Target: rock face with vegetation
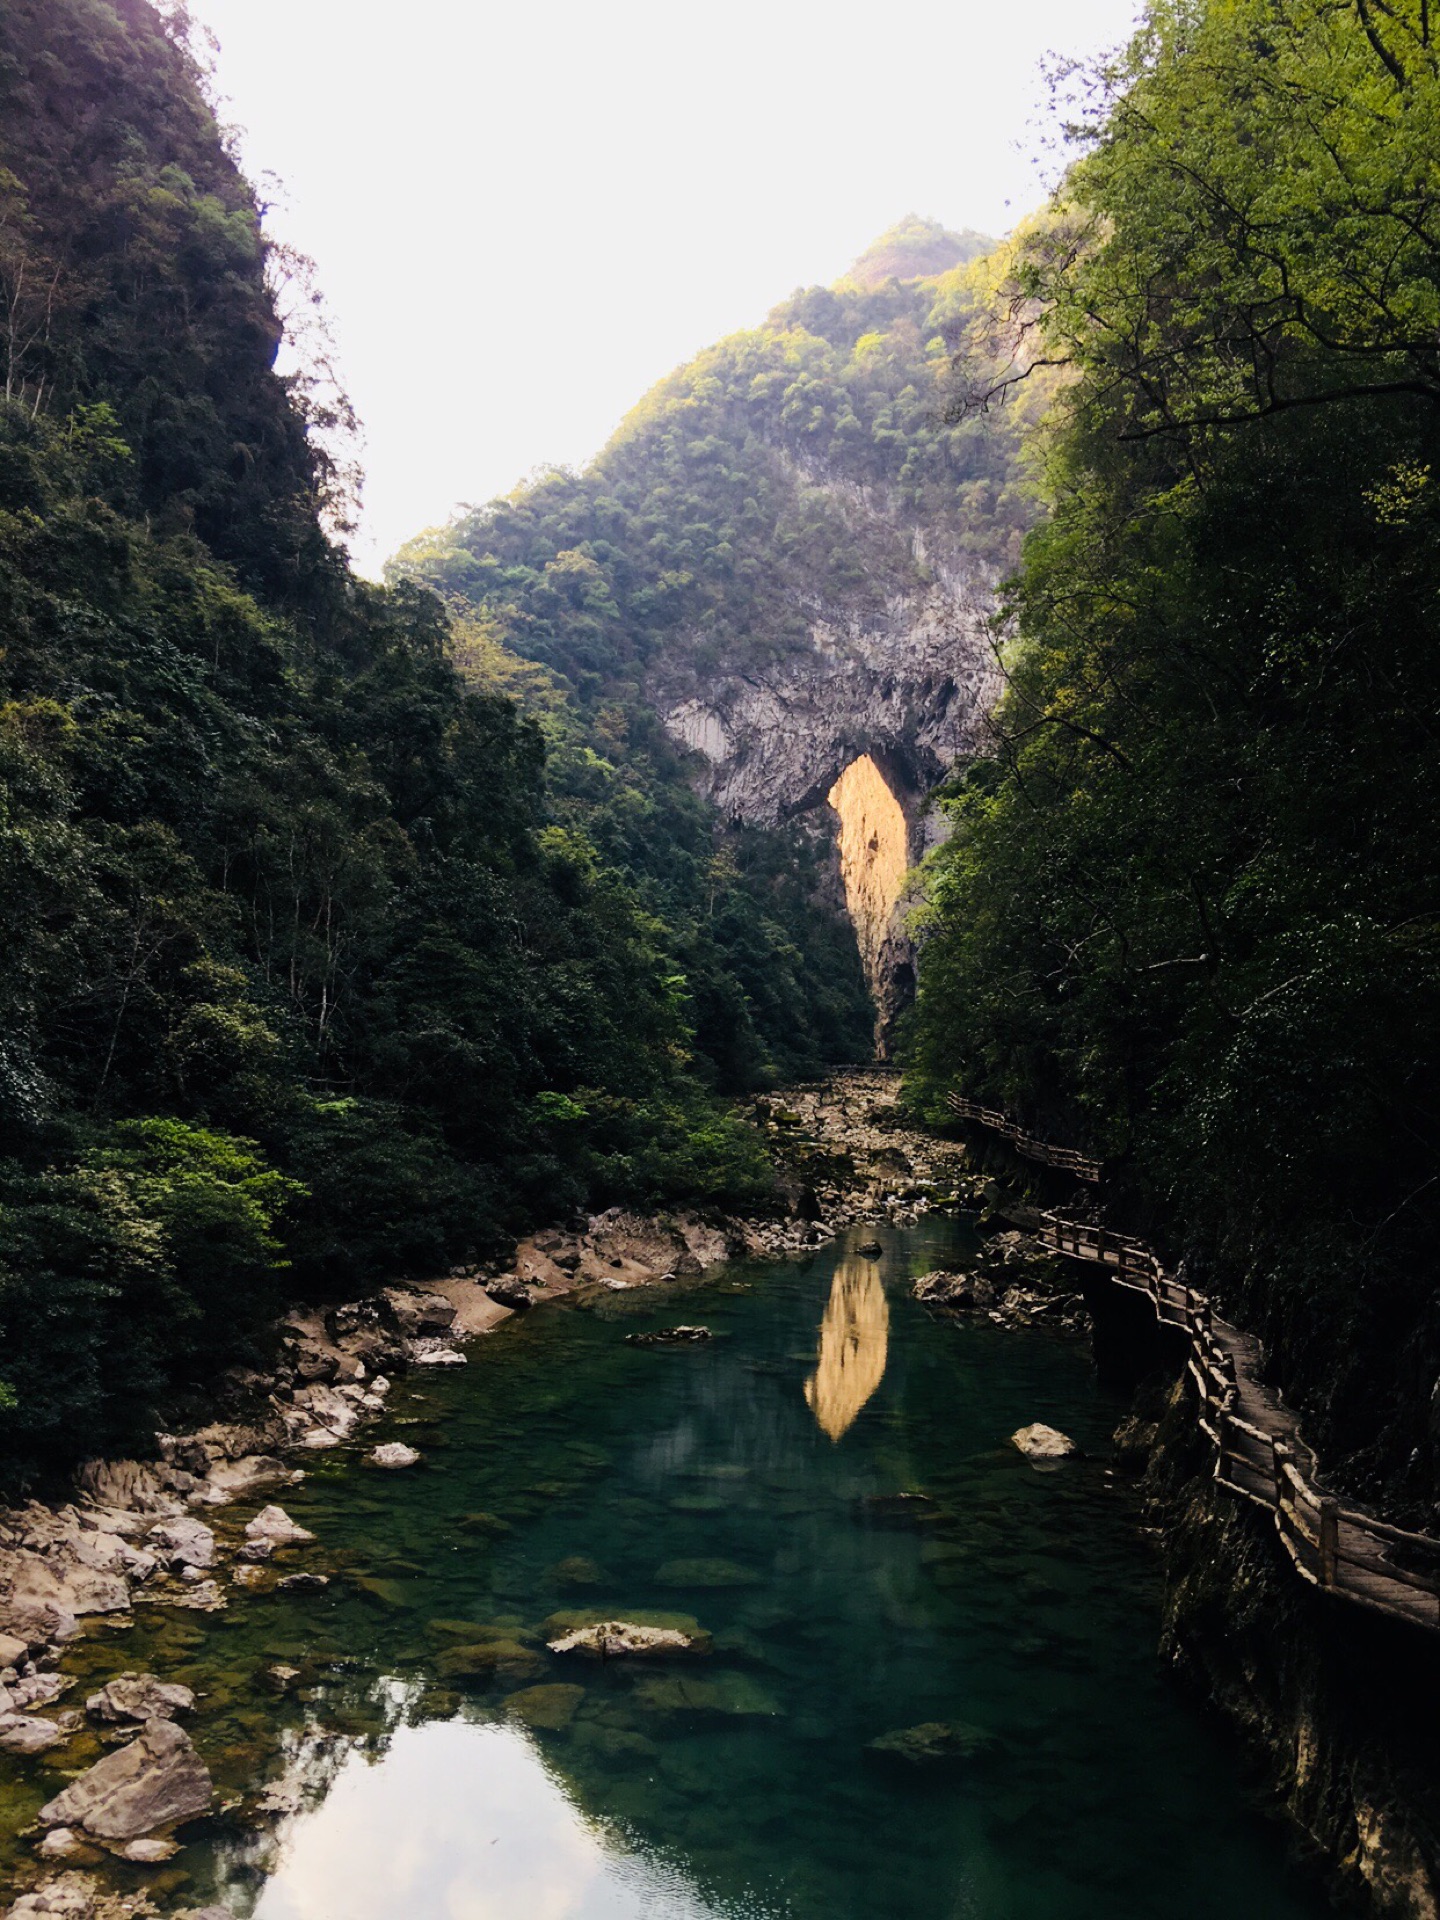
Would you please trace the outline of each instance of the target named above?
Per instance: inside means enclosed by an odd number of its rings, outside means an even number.
[[[1268,1379],[1299,1410],[1330,1482],[1409,1527],[1440,1533],[1440,1191],[1435,1172],[1440,1013],[1440,792],[1432,732],[1440,705],[1440,359],[1440,60],[1424,6],[1330,7],[1303,0],[1184,5],[1154,0],[1132,45],[1105,66],[1079,104],[1079,152],[1047,216],[1017,240],[1010,292],[1018,382],[1032,363],[1065,372],[1041,445],[1049,518],[1029,537],[1011,594],[1010,682],[996,720],[997,752],[955,781],[945,805],[954,832],[933,860],[911,1088],[938,1118],[951,1086],[1009,1110],[1044,1136],[1104,1155],[1117,1222],[1159,1240],[1169,1259],[1262,1342]],[[1374,1910],[1411,1917],[1437,1911],[1433,1652],[1426,1635],[1307,1597],[1273,1539],[1193,1478],[1204,1463],[1169,1450],[1181,1482],[1165,1505],[1172,1655],[1246,1731],[1282,1803]]]
[[[526,1222],[572,1207],[758,1195],[763,1161],[714,1106],[710,1089],[766,1078],[765,1020],[808,1058],[861,1046],[867,1016],[857,963],[847,973],[827,921],[809,909],[832,982],[827,1011],[807,1014],[790,938],[764,901],[804,895],[783,872],[719,903],[770,1014],[754,1016],[736,971],[706,973],[696,915],[674,911],[626,864],[601,811],[570,808],[547,780],[545,741],[500,691],[467,689],[453,670],[444,611],[411,585],[382,592],[353,578],[327,532],[344,513],[343,471],[328,451],[339,410],[317,379],[275,373],[284,262],[264,240],[251,191],[228,156],[183,42],[182,14],[162,20],[145,1],[19,0],[0,16],[0,1127],[0,1451],[11,1482],[86,1453],[123,1452],[153,1431],[155,1407],[260,1354],[283,1293],[347,1289],[496,1252]],[[727,885],[694,813],[670,842],[700,901]],[[644,800],[628,787],[615,802],[643,834]]]
[[[1394,1519],[1440,1523],[1440,1315],[1437,1311],[1436,1071],[1440,1055],[1440,782],[1432,735],[1440,700],[1440,371],[1435,344],[1440,311],[1440,62],[1422,10],[1399,5],[1378,33],[1368,11],[1281,0],[1182,8],[1161,0],[1088,103],[1083,146],[1050,214],[1016,244],[1012,296],[1026,329],[1018,352],[1067,369],[1043,442],[1050,517],[1030,536],[1013,591],[1012,681],[997,718],[997,751],[957,781],[946,804],[954,834],[934,859],[915,1063],[919,1090],[958,1086],[1102,1156],[1139,1232],[1155,1227],[1201,1288],[1263,1338],[1274,1374],[1341,1487],[1388,1501]]]
[[[515,689],[567,747],[557,766],[582,810],[599,800],[629,859],[672,904],[695,882],[675,858],[677,787],[704,797],[730,829],[709,865],[713,963],[737,971],[761,1020],[767,999],[727,921],[724,903],[776,861],[834,909],[857,896],[837,859],[837,782],[866,758],[903,825],[895,860],[903,873],[924,848],[929,789],[976,746],[999,680],[985,625],[999,573],[1015,559],[1031,511],[1020,477],[1015,419],[947,420],[953,358],[986,291],[985,240],[912,219],[882,238],[835,287],[798,291],[759,327],[723,341],[653,389],[585,473],[555,473],[410,544],[395,573],[436,587],[457,612],[461,667],[480,685]],[[892,923],[899,892],[892,892],[865,963],[885,1031],[908,984],[896,978],[912,957]],[[835,997],[824,978],[828,947],[791,904],[788,925],[798,930],[809,1025]],[[639,793],[648,794],[649,845],[639,841]]]

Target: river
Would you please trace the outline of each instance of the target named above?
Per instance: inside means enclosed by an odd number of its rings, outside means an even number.
[[[203,1693],[194,1733],[224,1794],[249,1796],[268,1778],[275,1817],[259,1831],[218,1820],[159,1881],[169,1897],[269,1920],[1113,1920],[1304,1920],[1329,1908],[1285,1863],[1283,1838],[1245,1806],[1232,1755],[1156,1667],[1159,1585],[1129,1489],[1107,1466],[1108,1438],[1125,1405],[1099,1384],[1085,1343],[1029,1330],[936,1322],[909,1297],[909,1280],[972,1245],[966,1222],[940,1219],[881,1233],[882,1258],[860,1256],[858,1229],[804,1262],[734,1265],[690,1286],[555,1303],[474,1344],[467,1367],[396,1390],[389,1428],[424,1452],[423,1466],[388,1476],[327,1456],[284,1503],[319,1539],[303,1563],[332,1574],[323,1592],[243,1595],[212,1617],[145,1610],[128,1634],[86,1644],[72,1660],[94,1678],[141,1664]],[[553,1657],[544,1640],[585,1616],[692,1621],[714,1638],[709,1655],[665,1666]],[[1084,1456],[1040,1472],[1006,1442],[1013,1429],[1038,1419],[1071,1433]],[[928,1722],[949,1726],[947,1757],[920,1762],[871,1743]],[[636,1346],[624,1337],[680,1320],[710,1326],[710,1341],[682,1348]]]

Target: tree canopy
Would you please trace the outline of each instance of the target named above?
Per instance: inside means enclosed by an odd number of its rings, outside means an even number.
[[[1440,1465],[1425,1411],[1440,1355],[1433,1245],[1439,1220],[1435,1063],[1440,1051],[1440,793],[1434,744],[1440,709],[1437,340],[1440,87],[1425,6],[1360,0],[1157,0],[1129,49],[1078,92],[1077,157],[1048,215],[1016,250],[1008,293],[1016,377],[1059,380],[1044,442],[1048,521],[1031,533],[1008,599],[1008,685],[991,756],[951,788],[952,842],[934,858],[920,1008],[911,1041],[915,1085],[928,1098],[957,1081],[1109,1156],[1128,1205],[1262,1331],[1276,1372],[1345,1476],[1429,1517]]]

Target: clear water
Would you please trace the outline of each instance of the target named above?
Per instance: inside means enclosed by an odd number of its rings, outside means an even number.
[[[237,1598],[223,1616],[151,1619],[87,1655],[96,1671],[148,1659],[209,1689],[195,1732],[225,1789],[252,1789],[263,1772],[299,1787],[303,1806],[256,1840],[217,1830],[187,1851],[165,1890],[270,1920],[889,1920],[1301,1920],[1326,1908],[1285,1866],[1282,1837],[1246,1810],[1228,1754],[1156,1670],[1158,1588],[1127,1491],[1107,1473],[1107,1437],[1123,1408],[1099,1387],[1084,1344],[989,1326],[936,1324],[908,1298],[908,1279],[955,1251],[965,1225],[942,1221],[883,1235],[878,1263],[839,1243],[805,1264],[738,1267],[677,1296],[619,1295],[516,1319],[471,1351],[470,1366],[396,1394],[394,1430],[425,1450],[424,1468],[387,1476],[332,1457],[284,1504],[320,1537],[311,1562],[337,1574],[324,1594]],[[716,1638],[713,1654],[683,1667],[561,1662],[542,1647],[547,1617],[580,1609],[691,1614]],[[875,1737],[924,1722],[964,1723],[993,1737],[980,1753],[954,1764],[918,1768],[868,1750]],[[1040,1473],[1005,1442],[1032,1419],[1063,1427],[1092,1456]],[[693,1350],[635,1348],[625,1333],[702,1319],[717,1337]],[[304,1668],[303,1696],[275,1703],[261,1676],[278,1659]]]

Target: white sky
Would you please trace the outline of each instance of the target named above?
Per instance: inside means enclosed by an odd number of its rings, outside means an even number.
[[[413,532],[510,488],[536,465],[585,462],[649,385],[716,338],[757,321],[795,286],[831,281],[882,230],[910,211],[1000,234],[1041,198],[1042,57],[1097,50],[1125,37],[1135,0],[897,0],[864,9],[789,0],[732,0],[724,9],[664,0],[190,0],[192,13],[220,38],[217,79],[253,177],[278,173],[287,191],[270,227],[315,257],[340,348],[340,366],[366,429],[364,522],[354,557],[367,572]]]

